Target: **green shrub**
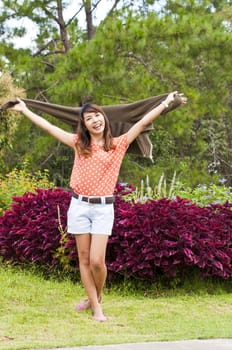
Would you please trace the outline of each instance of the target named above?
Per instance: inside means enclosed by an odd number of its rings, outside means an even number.
[[[206,206],[210,204],[223,204],[227,201],[231,203],[232,201],[232,196],[231,187],[227,187],[222,182],[221,184],[199,185],[194,188],[187,187],[179,181],[175,183],[173,191],[173,195],[183,198],[189,199],[195,204],[202,207]]]
[[[166,175],[162,174],[156,186],[150,186],[149,176],[146,176],[145,182],[142,178],[140,187],[138,187],[128,195],[126,197],[127,200],[132,200],[135,202],[145,202],[149,199],[159,199],[163,198],[174,199],[178,197],[191,200],[195,204],[202,207],[206,206],[210,204],[223,204],[228,201],[228,202],[232,203],[232,194],[231,187],[225,186],[225,180],[221,179],[218,184],[212,183],[208,185],[202,184],[192,188],[178,180],[176,180],[176,174],[175,172],[170,182],[167,181],[165,176]]]
[[[55,187],[53,183],[48,180],[49,175],[47,170],[41,171],[37,171],[32,174],[26,169],[26,165],[25,163],[23,169],[14,169],[4,177],[0,178],[0,215],[2,215],[6,209],[8,209],[13,200],[12,198],[15,196],[20,196],[27,192],[35,192],[35,188],[41,188],[46,189]]]

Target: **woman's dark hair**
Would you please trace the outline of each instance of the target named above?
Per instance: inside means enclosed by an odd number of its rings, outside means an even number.
[[[115,148],[114,144],[113,143],[113,138],[111,133],[110,124],[108,119],[105,113],[101,107],[95,104],[89,103],[85,103],[82,107],[80,111],[80,117],[78,121],[77,131],[78,137],[78,139],[76,145],[77,150],[80,155],[89,156],[91,155],[91,138],[89,132],[86,127],[84,121],[84,113],[88,111],[89,112],[98,112],[102,114],[104,118],[105,122],[105,126],[103,134],[104,142],[104,146],[103,146],[105,151],[108,151]]]

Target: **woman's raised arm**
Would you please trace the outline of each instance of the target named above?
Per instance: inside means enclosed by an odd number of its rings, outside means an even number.
[[[22,100],[18,99],[18,103],[16,104],[12,107],[9,109],[11,110],[23,113],[24,115],[36,125],[57,139],[63,143],[71,147],[73,147],[73,134],[62,129],[52,124],[42,117],[33,112],[29,109],[28,109],[26,105]]]
[[[160,105],[156,107],[146,114],[145,113],[144,117],[132,126],[127,133],[127,136],[128,144],[132,143],[139,134],[145,130],[148,125],[152,123],[154,119],[158,117],[168,106],[174,99],[175,98],[175,94],[177,94],[177,91],[173,91],[175,92],[170,93],[165,100],[166,101],[162,101]],[[181,93],[177,95],[181,98],[182,105],[183,104],[187,103],[187,98]]]

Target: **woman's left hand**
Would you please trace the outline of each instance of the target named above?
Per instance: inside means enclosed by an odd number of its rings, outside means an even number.
[[[183,93],[178,93],[178,91],[173,91],[175,92],[172,92],[169,94],[164,102],[168,104],[168,105],[172,102],[173,102],[176,96],[178,96],[180,98],[181,102],[181,104],[186,104],[187,102],[187,97],[185,97]]]
[[[183,93],[177,93],[178,96],[181,100],[181,104],[186,104],[188,100],[186,96],[185,97]]]

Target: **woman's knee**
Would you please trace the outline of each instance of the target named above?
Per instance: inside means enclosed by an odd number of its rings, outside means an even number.
[[[102,270],[100,269],[105,268],[105,259],[102,257],[91,257],[90,260],[90,265],[91,269],[96,270]]]
[[[89,267],[90,263],[89,251],[80,250],[82,251],[78,251],[78,255],[79,263],[84,265],[88,265]]]

